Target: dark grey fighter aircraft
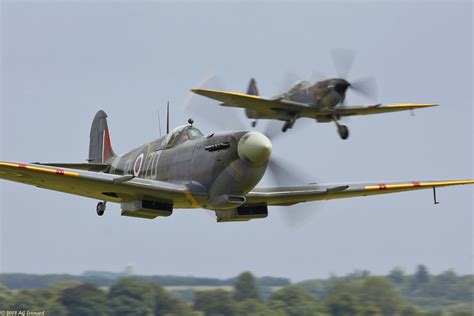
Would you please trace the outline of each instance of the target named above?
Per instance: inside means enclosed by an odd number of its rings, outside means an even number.
[[[312,83],[303,80],[296,82],[290,90],[275,97],[267,99],[259,97],[255,79],[251,80],[246,94],[225,91],[204,89],[192,89],[193,92],[222,102],[223,106],[244,108],[248,118],[256,119],[251,125],[255,126],[257,119],[271,119],[285,121],[281,131],[285,132],[294,125],[295,121],[300,118],[310,118],[322,123],[335,122],[341,139],[348,139],[349,133],[347,126],[339,123],[340,118],[347,116],[368,115],[411,110],[435,106],[438,104],[401,104],[385,105],[377,104],[366,106],[343,106],[347,91],[352,85],[343,78],[335,78]]]
[[[386,105],[378,104],[355,106],[346,106],[347,100],[347,92],[350,91],[371,99],[376,99],[377,86],[375,78],[369,77],[348,80],[348,78],[355,60],[356,52],[350,49],[339,48],[331,50],[331,57],[337,75],[333,78],[320,74],[315,77],[310,74],[306,80],[298,80],[287,78],[285,86],[290,87],[289,81],[293,84],[290,88],[285,88],[285,92],[268,99],[260,97],[255,80],[251,78],[246,94],[230,92],[222,89],[205,89],[201,86],[191,91],[221,102],[223,106],[244,108],[247,117],[253,119],[252,126],[255,127],[258,119],[267,119],[283,121],[282,132],[292,128],[298,118],[309,118],[321,123],[329,123],[334,122],[341,138],[346,140],[349,136],[349,129],[340,122],[341,118],[350,116],[380,114],[389,112],[404,111],[436,106],[438,104],[400,104]]]
[[[286,206],[304,202],[391,193],[432,188],[435,194],[435,187],[469,184],[474,184],[474,180],[421,181],[411,181],[392,183],[383,182],[360,184],[315,184],[296,186],[255,188],[267,169],[272,151],[272,144],[266,136],[254,131],[236,131],[215,133],[205,136],[190,121],[189,125],[178,127],[154,141],[143,145],[123,155],[116,155],[112,149],[105,113],[100,110],[94,118],[91,129],[89,155],[88,163],[22,163],[0,162],[0,178],[52,190],[78,195],[99,200],[96,211],[99,216],[104,214],[106,202],[121,203],[122,215],[149,219],[171,215],[174,209],[204,208],[215,211],[218,222],[241,221],[268,217],[268,206]]]

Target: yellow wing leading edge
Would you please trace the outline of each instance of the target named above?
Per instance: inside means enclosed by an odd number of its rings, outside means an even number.
[[[151,199],[172,201],[176,208],[196,208],[202,205],[199,201],[206,198],[206,192],[193,192],[186,186],[156,180],[133,178],[122,180],[123,176],[90,171],[62,168],[32,164],[0,162],[0,179],[32,185],[42,188],[91,198],[119,203],[139,199],[146,196]],[[393,193],[442,187],[446,186],[467,185],[474,185],[474,179],[467,179],[463,180],[415,181],[393,182],[359,183],[317,184],[298,186],[256,188],[245,196],[247,205],[254,205],[283,206],[307,202]]]
[[[266,188],[256,188],[247,195],[247,203],[252,204],[266,203],[268,205],[290,205],[303,202],[358,197],[402,192],[435,188],[448,186],[465,185],[470,185],[474,184],[474,179],[468,179],[464,180],[419,181],[409,181],[389,183],[385,182],[372,183],[322,184],[318,184],[302,186]]]
[[[343,116],[366,115],[388,113],[392,112],[413,110],[438,106],[438,104],[433,103],[413,104],[415,103],[396,104],[384,105],[378,104],[366,106],[357,106],[328,108],[312,106],[308,104],[284,99],[266,99],[259,96],[233,92],[217,90],[201,89],[191,89],[195,93],[222,102],[224,106],[245,108],[256,112],[267,117],[273,113],[276,118],[282,112],[299,113],[299,117],[315,118],[323,116],[334,115]]]

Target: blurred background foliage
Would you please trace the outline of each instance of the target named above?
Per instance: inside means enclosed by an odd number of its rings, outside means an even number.
[[[256,278],[249,272],[244,272],[235,278],[226,279],[168,276],[135,276],[118,273],[100,272],[87,272],[80,276],[60,275],[0,274],[0,310],[16,310],[45,311],[45,315],[196,315],[207,316],[274,315],[278,316],[315,315],[421,315],[439,316],[450,315],[462,316],[473,315],[474,275],[458,275],[451,270],[433,276],[424,265],[419,265],[413,274],[406,274],[402,268],[394,268],[387,276],[371,276],[368,271],[356,271],[345,276],[334,276],[324,279],[316,279],[293,283],[284,278],[266,277]]]

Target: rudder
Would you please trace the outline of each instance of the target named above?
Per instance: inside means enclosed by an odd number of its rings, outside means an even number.
[[[257,86],[256,80],[253,78],[251,78],[249,84],[248,83],[247,94],[250,95],[259,96],[259,92]],[[246,116],[249,118],[255,118],[256,115],[255,115],[254,111],[247,109],[245,109]],[[254,120],[254,122],[252,124],[253,127],[255,127],[257,122],[257,120]]]
[[[104,111],[100,110],[96,114],[93,120],[90,133],[89,160],[88,158],[89,163],[107,163],[115,154],[112,149],[111,141],[107,123],[107,115]]]

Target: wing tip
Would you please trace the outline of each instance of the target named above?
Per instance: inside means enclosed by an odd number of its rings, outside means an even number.
[[[212,93],[214,93],[219,92],[217,93],[226,92],[224,91],[209,89],[205,89],[195,88],[190,90],[196,94],[207,96],[207,94]]]
[[[438,106],[441,104],[437,103],[409,103],[407,104],[399,104],[399,106],[404,106],[418,108],[425,108]]]

